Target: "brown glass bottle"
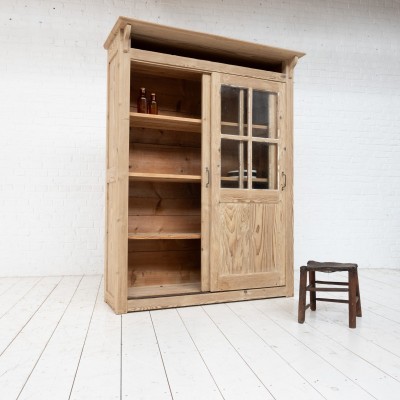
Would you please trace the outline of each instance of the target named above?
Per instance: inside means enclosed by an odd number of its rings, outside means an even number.
[[[156,99],[156,95],[155,93],[151,93],[151,99],[148,105],[148,113],[151,114],[158,114],[158,107]]]
[[[140,88],[138,100],[137,98],[137,112],[140,113],[147,113],[147,108],[146,89],[144,88]]]

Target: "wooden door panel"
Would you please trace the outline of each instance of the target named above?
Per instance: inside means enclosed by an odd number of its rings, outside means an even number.
[[[284,276],[282,272],[282,244],[283,236],[281,220],[282,220],[281,205],[257,204],[252,203],[242,204],[221,203],[219,207],[219,226],[223,227],[220,232],[219,251],[219,272],[215,286],[220,290],[230,290],[248,288],[254,288],[270,286],[276,286],[284,284]]]
[[[286,278],[285,267],[285,197],[280,176],[284,175],[285,159],[284,137],[285,133],[283,96],[284,92],[284,84],[217,74],[212,75],[212,150],[211,154],[212,168],[212,210],[210,266],[211,273],[210,286],[212,291],[232,290],[280,286],[284,286]],[[268,125],[256,125],[264,126],[268,129],[273,126],[273,134],[269,132],[262,137],[253,134],[252,126],[253,116],[252,111],[255,91],[271,94],[275,101],[274,108],[269,107],[269,99],[264,109],[269,111]],[[233,86],[233,100],[228,99],[228,105],[224,102],[229,90],[224,88],[224,98],[221,94],[222,86]],[[237,127],[234,135],[224,133],[226,124]],[[254,177],[247,179],[246,170],[254,172]],[[229,112],[240,115],[237,120]]]

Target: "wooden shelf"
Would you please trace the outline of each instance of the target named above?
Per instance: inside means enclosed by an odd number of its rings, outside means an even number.
[[[156,240],[167,239],[200,239],[201,237],[201,233],[180,233],[157,232],[153,233],[128,233],[128,239],[137,240],[144,240],[148,239],[152,240],[152,239]]]
[[[130,118],[131,126],[136,127],[179,131],[188,132],[201,133],[201,119],[188,118],[169,116],[163,115],[141,114],[143,113],[130,112]]]
[[[239,180],[239,178],[237,177],[221,177],[221,181],[234,182],[240,181]],[[253,182],[257,182],[264,183],[268,182],[268,179],[266,178],[254,178],[253,176],[252,180]],[[243,179],[247,181],[247,177],[246,177]]]
[[[158,286],[160,285],[152,286],[130,287],[128,289],[128,299],[137,298],[159,296],[165,296],[181,294],[197,293],[201,292],[201,287],[199,282],[194,283],[187,283],[166,285]]]
[[[201,175],[188,175],[170,174],[166,174],[144,173],[130,172],[128,177],[132,180],[139,181],[152,181],[183,182],[201,182]]]

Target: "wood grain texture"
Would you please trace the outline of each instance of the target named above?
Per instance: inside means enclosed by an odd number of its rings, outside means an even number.
[[[200,215],[171,215],[173,216],[165,215],[155,215],[150,218],[147,216],[129,216],[128,229],[129,234],[136,233],[200,233],[201,224]]]
[[[200,273],[200,250],[198,247],[197,251],[192,250],[186,251],[143,252],[139,252],[129,253],[129,286],[138,286],[195,282],[199,281]]]
[[[221,140],[217,133],[220,129],[221,101],[220,89],[221,83],[221,77],[219,73],[211,73],[211,80],[211,147],[210,151],[211,159],[211,187],[210,210],[212,223],[210,227],[210,290],[214,292],[217,288],[219,271],[220,249],[219,243],[222,232],[222,227],[216,222],[219,217],[219,205],[220,197],[219,180],[221,176]]]
[[[191,147],[167,146],[148,144],[131,143],[129,154],[129,171],[140,173],[157,173],[181,175],[200,175],[201,167],[201,158],[200,149]]]
[[[113,170],[113,179],[107,179],[106,185],[105,204],[105,259],[104,270],[105,280],[104,289],[106,301],[114,308],[117,296],[116,271],[113,270],[112,265],[115,265],[117,258],[115,238],[115,205],[117,201],[116,171],[117,163],[117,157],[116,150],[118,123],[117,109],[118,99],[118,86],[119,72],[118,57],[109,58],[108,69],[108,80],[107,84],[108,88],[107,119],[106,152],[106,171]],[[118,36],[113,40],[113,44],[108,53],[112,51],[118,52]]]
[[[286,211],[285,220],[285,258],[287,286],[287,296],[294,296],[294,278],[293,274],[294,268],[294,224],[293,201],[293,178],[294,174],[293,163],[293,134],[294,129],[293,118],[293,79],[294,67],[299,59],[295,57],[283,63],[284,69],[287,77],[287,81],[283,88],[283,95],[279,101],[285,101],[285,112],[282,116],[284,123],[283,148],[285,159],[284,171],[286,175],[286,187],[284,191],[284,206]]]
[[[128,311],[134,311],[153,310],[166,308],[183,307],[196,305],[220,303],[223,302],[232,302],[285,296],[286,288],[277,286],[279,287],[275,287],[232,291],[212,292],[207,292],[199,294],[193,294],[177,296],[171,296],[156,298],[136,299],[128,300]]]
[[[209,74],[214,72],[219,73],[228,73],[233,75],[250,77],[262,79],[266,79],[271,81],[284,82],[286,78],[285,74],[261,69],[257,69],[234,65],[230,65],[222,62],[215,62],[187,57],[178,56],[169,54],[162,54],[151,51],[135,49],[130,49],[131,61],[136,65],[141,65],[141,68],[146,71],[149,68],[153,69],[155,67],[162,68],[166,75],[172,73],[176,76],[178,71],[181,78],[190,73],[189,78],[194,73],[204,73]]]
[[[196,182],[201,182],[201,175],[195,175],[173,174],[151,173],[133,172],[129,172],[129,179],[133,181],[150,182],[181,182],[185,183]]]
[[[118,43],[114,46],[119,50],[109,64],[108,79],[107,151],[107,169],[113,169],[113,181],[107,184],[106,203],[106,241],[105,274],[105,298],[116,313],[126,313],[127,301],[127,242],[128,220],[127,216],[128,208],[129,124],[129,98],[130,76],[130,61],[129,52],[123,53],[123,33],[121,30],[115,39]]]
[[[132,126],[140,128],[147,128],[167,130],[172,130],[184,132],[190,132],[201,133],[201,119],[179,117],[164,115],[158,115],[142,114],[134,112],[130,112],[130,121]]]
[[[162,128],[166,129],[169,127],[173,129],[183,124],[182,128],[186,128],[190,131],[200,132],[201,104],[201,84],[200,75],[194,80],[179,78],[172,78],[160,72],[157,76],[151,73],[136,71],[134,64],[131,73],[130,106],[132,123],[139,123],[139,126],[143,126],[143,122],[147,120],[150,124],[149,127]],[[150,117],[141,117],[136,114],[137,108],[137,99],[140,89],[144,87],[148,97],[151,93],[155,93],[158,107],[158,116]]]
[[[220,204],[220,221],[216,222],[225,228],[221,231],[219,268],[220,274],[218,278],[220,290],[226,290],[284,284],[283,261],[282,247],[278,244],[283,233],[280,213],[281,209],[280,205],[254,204],[230,204]],[[250,274],[254,274],[254,279],[244,278]],[[270,272],[272,277],[267,277]],[[253,286],[248,286],[251,281]]]
[[[200,215],[200,199],[173,199],[153,198],[139,197],[141,198],[131,197],[129,199],[129,215],[134,216],[144,216],[167,215]]]
[[[179,284],[186,283],[200,283],[200,240],[198,239],[187,240],[171,239],[150,240],[132,241],[129,242],[128,268],[128,283],[129,287]]]
[[[220,57],[226,54],[246,60],[258,60],[265,63],[278,63],[291,58],[295,56],[302,57],[304,53],[297,51],[290,50],[227,38],[215,35],[185,30],[142,21],[125,17],[119,17],[103,46],[107,49],[109,47],[115,35],[128,24],[132,25],[135,38],[137,40],[144,38],[151,42],[157,42],[161,36],[164,41],[178,48],[185,49],[203,49],[203,51]]]
[[[192,293],[199,293],[201,290],[199,280],[197,282],[191,283],[165,284],[152,286],[151,285],[132,287],[128,288],[128,299],[143,298],[150,297],[161,296],[182,295]]]
[[[109,66],[108,146],[107,155],[106,279],[105,298],[119,314],[127,310],[128,279],[135,286],[149,286],[200,283],[202,290],[236,290],[238,295],[241,289],[283,286],[291,296],[293,281],[293,185],[292,137],[293,67],[301,53],[257,45],[247,44],[229,39],[175,29],[124,18],[120,18],[107,42]],[[221,104],[220,89],[222,84],[240,88],[240,117],[237,121],[239,134],[245,140],[237,142],[236,135],[221,135]],[[225,179],[221,190],[221,137],[237,149],[227,170],[256,168],[261,175],[246,180],[240,172],[236,189],[228,189],[236,183],[232,177]],[[274,93],[277,103],[270,102],[268,123],[261,126],[252,125],[253,89]],[[136,99],[140,87],[146,87],[147,93],[156,92],[159,115],[136,114]],[[197,244],[202,244],[194,249],[169,249],[165,242],[189,241]],[[253,128],[277,131],[271,138],[252,137]],[[150,241],[164,244],[158,249],[151,249]],[[287,187],[283,192],[281,173],[285,174]],[[261,190],[259,185],[269,185],[274,190]],[[248,191],[248,181],[258,187]],[[286,278],[290,288],[285,288]],[[189,254],[196,254],[190,261]]]
[[[211,151],[210,147],[211,133],[211,76],[204,73],[202,81],[202,138],[201,161],[202,180],[201,191],[201,287],[202,291],[210,291],[210,235],[211,215],[210,211],[211,179]]]
[[[191,132],[168,129],[163,129],[132,127],[131,125],[130,132],[130,142],[136,143],[149,144],[186,147],[201,148],[201,143],[202,135],[197,132]],[[146,115],[145,113],[140,115]]]
[[[225,173],[221,164],[221,158],[225,156],[221,151],[221,132],[220,128],[221,114],[221,99],[220,90],[221,84],[231,85],[235,87],[254,89],[277,93],[281,95],[284,86],[276,82],[268,82],[256,79],[242,78],[225,74],[220,76],[213,74],[212,98],[216,99],[212,103],[213,116],[212,143],[212,155],[214,172],[213,177],[217,182],[213,187],[213,221],[212,230],[214,234],[213,239],[217,242],[212,249],[211,258],[212,277],[211,290],[233,290],[256,287],[280,286],[285,285],[285,260],[284,256],[285,224],[285,209],[283,203],[281,190],[220,189],[219,185],[221,174]],[[281,121],[280,117],[285,104],[279,103],[276,118]],[[247,120],[252,121],[252,107],[247,107]],[[252,151],[252,134],[248,136],[249,151]],[[281,138],[276,138],[275,145],[281,147]],[[285,159],[282,155],[278,158],[280,163],[284,164]],[[242,155],[238,154],[240,161]],[[279,124],[280,131],[284,134]]]

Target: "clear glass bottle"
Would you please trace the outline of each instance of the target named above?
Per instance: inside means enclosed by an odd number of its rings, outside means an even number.
[[[137,98],[137,112],[140,113],[148,113],[147,106],[146,89],[144,88],[140,88],[138,100]]]
[[[148,105],[148,113],[151,114],[158,114],[158,107],[156,99],[156,95],[155,93],[151,93],[151,99]]]

